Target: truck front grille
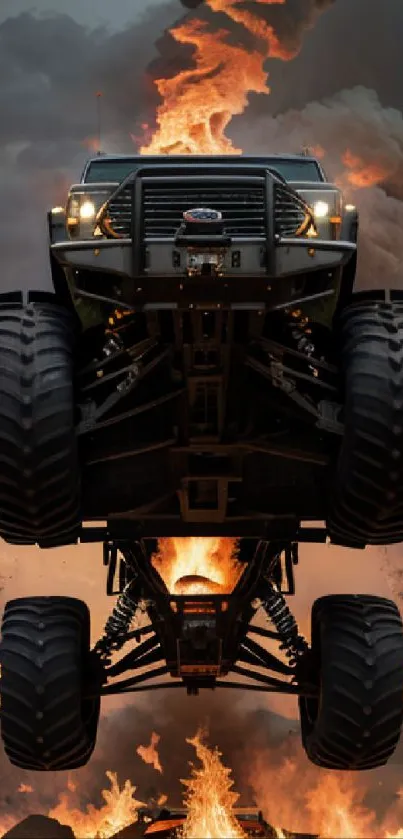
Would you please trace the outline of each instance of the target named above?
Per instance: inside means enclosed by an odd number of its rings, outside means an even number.
[[[107,214],[110,226],[116,236],[126,238],[130,237],[131,233],[132,203],[132,199],[133,189],[132,184],[129,184],[115,194],[108,203],[108,210]]]
[[[265,238],[267,230],[266,207],[266,196],[264,184],[220,183],[209,185],[206,175],[206,184],[200,185],[193,182],[164,184],[145,182],[143,186],[142,199],[142,233],[145,238],[172,239],[180,226],[185,211],[197,207],[208,207],[222,212],[225,228],[229,235],[235,237]],[[282,237],[298,235],[298,231],[305,232],[309,224],[309,209],[303,199],[288,186],[277,182],[274,186],[274,232]],[[110,229],[116,237],[131,237],[131,225],[133,186],[129,183],[114,195],[108,204],[107,215]]]
[[[309,209],[305,202],[299,195],[286,185],[276,183],[274,189],[275,198],[274,202],[275,224],[275,233],[283,237],[292,237],[306,233],[312,221]]]
[[[204,207],[222,211],[225,228],[229,235],[240,237],[264,237],[266,222],[265,191],[263,185],[248,185],[240,184],[235,181],[229,185],[225,182],[209,185],[206,175],[206,183],[202,185],[193,183],[165,185],[144,183],[143,199],[144,229],[144,237],[173,238],[183,219],[183,212],[193,208]]]

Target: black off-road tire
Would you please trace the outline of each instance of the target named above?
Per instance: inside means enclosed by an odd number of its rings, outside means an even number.
[[[24,307],[0,309],[0,536],[8,542],[15,544],[38,544],[44,547],[53,547],[76,542],[81,523],[80,510],[80,475],[75,427],[75,413],[73,379],[73,357],[75,329],[73,318],[63,307],[50,303],[31,303]]]
[[[1,674],[0,688],[1,704],[1,735],[7,755],[12,764],[24,769],[47,771],[75,769],[87,763],[95,747],[100,707],[100,698],[85,698],[97,691],[97,674],[90,652],[90,618],[86,604],[78,599],[64,597],[33,597],[13,600],[6,605],[2,626],[2,640],[0,650]]]
[[[383,766],[392,755],[399,740],[403,721],[403,629],[401,617],[395,603],[384,598],[362,595],[332,595],[316,600],[312,612],[312,678],[319,690],[318,698],[300,698],[299,703],[303,746],[310,761],[321,767],[338,770],[367,770]]]
[[[341,315],[340,326],[341,361],[344,375],[345,429],[337,467],[330,494],[327,524],[330,535],[335,543],[360,547],[369,544],[388,544],[403,541],[403,303],[370,302],[352,303]]]

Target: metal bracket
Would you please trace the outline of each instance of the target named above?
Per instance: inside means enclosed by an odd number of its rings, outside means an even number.
[[[340,421],[340,415],[342,411],[342,405],[337,403],[323,400],[318,404],[319,418],[316,424],[316,427],[321,430],[327,431],[338,435],[343,436],[344,432],[344,423]]]

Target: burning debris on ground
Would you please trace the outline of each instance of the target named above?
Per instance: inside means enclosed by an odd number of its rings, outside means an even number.
[[[397,825],[402,812],[399,795],[388,812],[380,819],[366,802],[366,784],[357,785],[352,775],[337,775],[310,768],[303,778],[306,769],[296,757],[282,757],[282,750],[269,756],[261,751],[252,753],[248,770],[256,804],[240,808],[232,771],[220,750],[209,745],[202,729],[186,741],[194,750],[194,759],[188,763],[188,778],[181,781],[183,789],[183,804],[179,807],[172,806],[161,794],[158,801],[146,803],[138,800],[137,790],[128,779],[122,786],[115,772],[107,772],[108,788],[101,790],[104,804],[98,808],[93,805],[75,807],[73,789],[60,796],[59,803],[45,815],[28,817],[1,834],[6,839],[85,839],[129,839],[152,836],[161,839],[244,839],[251,836],[266,839],[389,839],[401,839],[403,832]]]
[[[152,808],[135,799],[136,788],[127,780],[122,788],[113,772],[107,772],[110,788],[103,790],[104,806],[98,809],[91,804],[84,810],[77,810],[70,802],[68,791],[60,797],[59,804],[49,812],[48,816],[29,816],[4,834],[4,839],[51,839],[74,837],[80,839],[127,839],[152,835],[165,839],[245,839],[249,836],[271,839],[304,836],[309,834],[297,834],[269,825],[257,808],[237,808],[239,796],[232,788],[234,784],[231,769],[225,765],[219,750],[208,746],[205,733],[199,730],[193,738],[187,739],[187,743],[194,748],[198,765],[190,764],[190,778],[181,781],[185,790],[183,808],[173,808],[161,798]]]

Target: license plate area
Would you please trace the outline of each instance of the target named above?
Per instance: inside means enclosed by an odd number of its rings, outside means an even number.
[[[262,241],[252,241],[234,242],[230,247],[224,248],[200,246],[196,247],[177,247],[172,242],[156,241],[145,242],[145,259],[144,274],[150,277],[157,276],[175,276],[189,279],[204,275],[212,279],[239,276],[267,276],[267,253],[265,245]]]
[[[189,248],[186,253],[186,271],[189,276],[214,275],[218,276],[222,275],[225,261],[225,250],[211,250],[197,251]]]

